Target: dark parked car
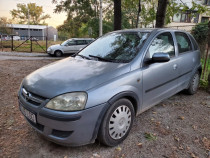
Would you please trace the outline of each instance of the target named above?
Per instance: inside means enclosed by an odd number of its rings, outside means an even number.
[[[99,141],[109,146],[115,146],[122,142],[128,135],[133,123],[134,117],[162,101],[179,92],[185,90],[190,94],[194,94],[198,87],[201,72],[200,51],[195,40],[189,33],[178,30],[162,29],[135,29],[112,32],[100,37],[74,56],[50,64],[39,69],[24,78],[19,91],[18,96],[21,110],[27,121],[34,129],[52,141],[59,144],[75,146],[83,145],[94,142],[97,137]]]

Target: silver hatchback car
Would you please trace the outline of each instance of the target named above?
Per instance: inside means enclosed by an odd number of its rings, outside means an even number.
[[[23,79],[18,95],[20,109],[29,124],[37,131],[52,141],[64,145],[77,146],[92,143],[97,139],[104,144],[108,146],[115,146],[122,142],[128,135],[133,123],[135,116],[141,113],[162,101],[179,92],[185,90],[190,94],[194,94],[198,88],[201,71],[200,52],[197,44],[195,40],[189,33],[178,30],[162,29],[136,29],[111,32],[99,38],[78,53],[71,57],[55,62],[37,70]]]
[[[62,56],[63,54],[67,54],[67,53],[69,54],[76,53],[83,48],[93,41],[95,40],[92,38],[72,38],[70,39],[69,39],[65,41],[61,44],[53,45],[48,48],[47,51],[48,54],[51,55],[58,57]]]

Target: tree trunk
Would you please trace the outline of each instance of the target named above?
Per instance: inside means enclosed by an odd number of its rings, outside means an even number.
[[[121,10],[121,0],[114,0],[114,30],[121,30],[121,17],[122,19]]]
[[[160,28],[164,27],[164,24],[166,12],[167,4],[168,4],[168,0],[158,0],[158,5],[156,17],[156,26],[154,27],[159,28]]]
[[[209,20],[208,27],[208,51],[210,47],[210,22]],[[209,72],[208,79],[208,91],[210,94],[210,74]]]
[[[139,0],[138,11],[137,17],[136,28],[138,28],[139,18],[139,17],[141,10],[141,0]]]

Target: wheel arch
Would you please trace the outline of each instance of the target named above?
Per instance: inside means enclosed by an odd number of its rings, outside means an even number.
[[[126,98],[127,100],[128,98],[129,102],[130,100],[134,108],[135,112],[135,114],[137,114],[140,108],[139,98],[138,97],[134,92],[130,91],[123,91],[125,92],[121,92],[112,97],[108,102],[110,105],[117,101],[118,100],[122,98]]]
[[[138,96],[133,92],[131,91],[123,91],[125,92],[121,92],[115,95],[111,98],[108,101],[106,105],[103,109],[100,114],[100,118],[99,118],[94,130],[93,135],[91,141],[92,142],[94,142],[98,135],[98,132],[101,125],[101,123],[104,118],[106,113],[111,105],[118,100],[122,98],[124,98],[128,99],[132,103],[134,107],[135,115],[139,114],[138,113],[139,108],[140,110],[140,105]]]

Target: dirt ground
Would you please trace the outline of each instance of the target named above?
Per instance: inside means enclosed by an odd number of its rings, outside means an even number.
[[[53,61],[47,60],[34,60],[30,61],[12,60],[6,60],[4,61],[0,61],[0,157],[13,157],[52,158],[56,157],[65,158],[99,158],[97,157],[106,158],[198,158],[210,158],[210,95],[203,90],[199,90],[195,95],[191,96],[180,93],[166,100],[140,115],[136,118],[132,129],[129,136],[123,143],[116,147],[106,147],[96,142],[96,143],[80,147],[66,147],[60,146],[46,140],[38,134],[27,124],[18,107],[17,92],[22,79],[31,72]]]

